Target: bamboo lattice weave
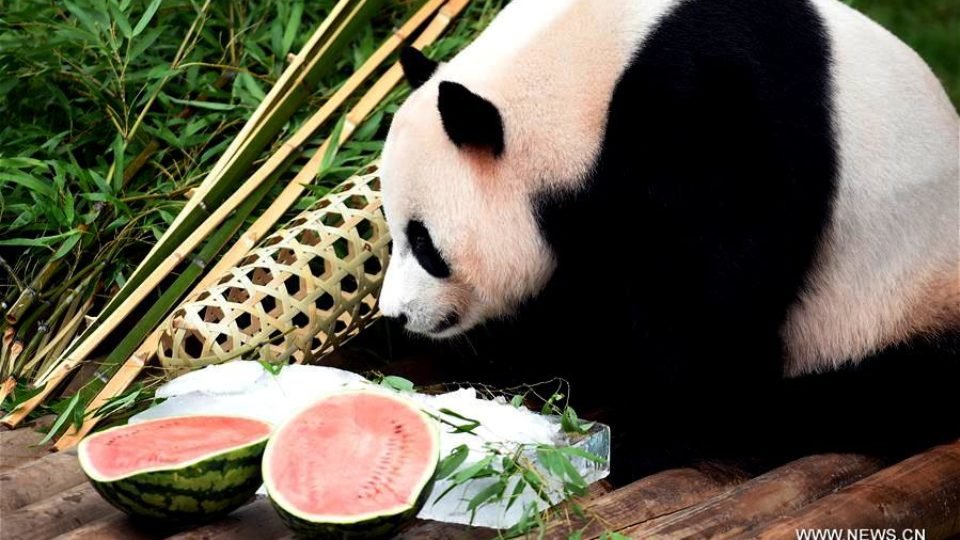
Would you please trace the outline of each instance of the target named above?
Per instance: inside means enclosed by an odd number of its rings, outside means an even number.
[[[288,361],[311,362],[331,351],[355,335],[377,317],[376,300],[389,256],[389,235],[381,207],[378,174],[374,165],[336,188],[277,232],[269,236],[235,267],[218,279],[214,285],[184,302],[167,322],[161,336],[158,355],[169,375],[242,356],[274,362]]]

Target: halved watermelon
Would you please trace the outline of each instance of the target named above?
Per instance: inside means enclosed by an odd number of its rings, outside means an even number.
[[[79,447],[79,458],[81,466],[95,488],[107,501],[127,513],[140,518],[186,522],[198,522],[223,515],[237,508],[251,497],[262,483],[260,462],[273,426],[259,420],[226,416],[190,416],[166,418],[121,426],[91,435],[82,441]]]
[[[278,428],[268,444],[263,462],[263,475],[267,492],[284,521],[299,535],[313,538],[378,537],[389,536],[418,513],[430,492],[439,459],[440,447],[438,425],[414,403],[397,395],[373,390],[359,390],[328,395],[298,413]]]

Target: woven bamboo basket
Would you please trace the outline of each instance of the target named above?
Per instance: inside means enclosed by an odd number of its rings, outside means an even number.
[[[158,356],[168,375],[240,357],[261,359],[270,362],[313,362],[342,345],[378,317],[377,298],[389,256],[390,238],[381,207],[379,176],[374,164],[340,185],[263,242],[238,264],[217,280],[215,285],[186,300],[165,323],[160,340]]]

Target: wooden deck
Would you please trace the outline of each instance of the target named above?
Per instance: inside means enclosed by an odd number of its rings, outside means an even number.
[[[632,538],[796,538],[795,530],[808,528],[924,530],[926,540],[960,536],[960,441],[889,465],[864,456],[831,454],[806,457],[752,478],[733,468],[708,467],[668,470],[613,491],[601,482],[582,503],[590,520],[551,524],[546,537],[563,539],[573,530],[584,530],[583,539],[596,538],[604,531],[616,530]],[[266,500],[256,499],[223,520],[190,530],[140,528],[100,498],[85,480],[73,453],[51,453],[36,444],[42,435],[28,428],[0,432],[0,536],[3,540],[86,539],[271,540],[291,537]],[[495,537],[495,531],[420,521],[405,531],[400,538],[445,539],[483,539]]]

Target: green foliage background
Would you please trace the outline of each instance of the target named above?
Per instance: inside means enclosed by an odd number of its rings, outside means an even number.
[[[928,62],[945,86],[953,101],[955,107],[960,107],[960,0],[847,0],[848,4],[865,13],[891,31],[912,47]]]

